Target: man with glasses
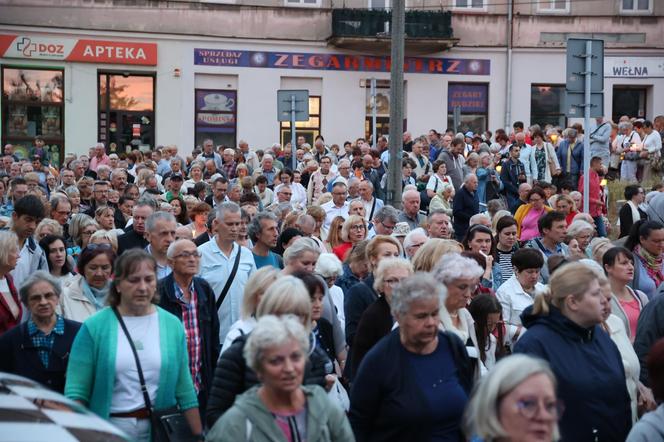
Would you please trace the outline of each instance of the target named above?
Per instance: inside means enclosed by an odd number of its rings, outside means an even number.
[[[365,209],[365,218],[368,222],[372,220],[375,215],[384,205],[383,200],[379,199],[374,196],[374,189],[373,185],[370,181],[366,180],[359,183],[359,193],[360,197]]]
[[[61,181],[61,185],[58,189],[65,189],[69,187],[74,186],[76,185],[74,172],[72,170],[64,169],[63,169],[60,175]]]
[[[100,207],[108,206],[108,201],[109,183],[106,181],[95,181],[93,187],[93,200],[91,206],[85,213],[90,216],[94,218],[96,209]]]
[[[63,227],[63,235],[66,240],[70,239],[68,231],[68,222],[71,212],[71,204],[67,197],[56,193],[49,201],[49,205],[51,209],[50,213],[50,217],[56,221]]]
[[[189,239],[182,239],[171,243],[167,250],[168,264],[173,272],[158,282],[159,306],[182,320],[184,326],[188,356],[189,368],[196,391],[198,395],[199,411],[204,416],[213,376],[220,349],[219,336],[219,321],[216,313],[215,296],[209,284],[202,278],[196,276],[199,270],[200,262],[200,253],[194,243]]]
[[[339,181],[333,186],[332,193],[332,200],[326,203],[321,206],[325,212],[326,216],[323,227],[327,232],[334,217],[340,216],[346,219],[349,215],[349,203],[346,198],[347,196],[347,186]]]
[[[331,192],[333,184],[337,182],[342,182],[348,185],[351,177],[351,162],[347,159],[343,159],[339,161],[337,168],[338,175],[327,183],[326,191]]]
[[[367,239],[371,239],[377,235],[391,235],[398,221],[399,213],[393,206],[385,206],[376,212],[372,221],[373,225],[368,232]]]

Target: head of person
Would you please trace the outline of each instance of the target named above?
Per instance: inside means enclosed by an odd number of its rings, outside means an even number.
[[[581,193],[575,190],[569,193],[569,195],[572,199],[574,202],[574,207],[575,207],[577,211],[581,211],[583,208],[583,197]]]
[[[365,217],[366,213],[364,205],[361,200],[357,199],[353,199],[349,204],[349,214],[351,215],[355,215],[359,216],[363,218]]]
[[[279,236],[277,216],[270,212],[260,212],[255,215],[248,226],[248,236],[254,244],[260,243],[269,249],[276,247]]]
[[[404,239],[402,245],[406,254],[407,258],[412,260],[415,255],[420,248],[429,240],[427,233],[423,228],[418,227],[407,234]]]
[[[476,261],[470,258],[464,257],[458,253],[447,253],[441,257],[439,261],[432,270],[432,274],[438,282],[444,284],[447,290],[447,296],[444,304],[448,312],[453,312],[466,307],[477,287],[478,282],[484,271]]]
[[[555,244],[559,244],[564,241],[567,234],[567,225],[566,218],[564,214],[556,211],[552,211],[547,213],[538,220],[538,227],[541,237],[548,239]]]
[[[135,204],[132,210],[132,216],[133,222],[132,227],[134,231],[140,235],[144,235],[146,232],[146,221],[154,212],[154,206],[150,200],[144,199],[139,199]]]
[[[391,235],[398,221],[398,211],[391,206],[384,206],[376,212],[373,219],[374,229],[377,235]]]
[[[268,315],[260,318],[248,339],[243,351],[243,355],[247,364],[256,374],[261,384],[261,389],[269,391],[271,395],[291,395],[301,388],[304,376],[305,366],[308,359],[309,345],[309,336],[306,328],[294,317],[290,315],[280,317]]]
[[[555,210],[564,214],[567,216],[572,212],[576,211],[576,206],[574,200],[568,195],[560,194],[556,196],[554,207]]]
[[[67,197],[63,195],[57,195],[50,198],[49,205],[51,210],[50,214],[53,219],[57,221],[61,226],[66,224],[71,213],[71,205]]]
[[[317,244],[313,239],[305,237],[300,237],[293,242],[284,252],[283,256],[285,268],[284,269],[284,273],[291,274],[298,271],[308,272],[310,273],[314,271],[316,263],[320,254],[320,249]]]
[[[271,266],[267,266],[259,269],[250,276],[245,286],[241,309],[241,316],[244,320],[256,316],[256,312],[259,304],[263,296],[266,292],[280,277],[279,270]]]
[[[660,257],[664,252],[664,224],[657,221],[644,220],[640,220],[633,225],[624,247],[634,251],[637,246],[648,254],[656,258]]]
[[[332,188],[332,199],[333,203],[337,206],[341,206],[345,203],[347,196],[347,185],[337,180]]]
[[[101,229],[103,230],[98,230],[90,236],[89,243],[91,245],[98,245],[105,244],[110,246],[113,252],[117,254],[118,245],[117,240],[117,234],[115,230],[105,230]]]
[[[634,258],[632,253],[627,249],[623,247],[612,247],[604,253],[601,262],[604,270],[609,280],[625,285],[633,280],[634,272]]]
[[[158,256],[166,256],[169,247],[175,240],[175,233],[177,226],[176,218],[170,213],[160,211],[152,214],[148,217],[145,223],[145,238],[149,241],[152,252]]]
[[[520,156],[521,149],[521,145],[515,142],[510,146],[509,151],[509,157],[514,161],[518,160]]]
[[[113,275],[114,263],[116,257],[110,245],[100,244],[98,245],[89,245],[82,250],[77,262],[78,272],[83,275],[86,282],[90,287],[100,290],[106,288],[108,283]]]
[[[634,185],[629,185],[625,187],[624,194],[626,200],[631,201],[635,204],[640,204],[644,202],[645,198],[645,192],[642,186],[632,184]]]
[[[213,223],[213,229],[220,241],[233,241],[237,240],[239,233],[241,221],[241,209],[236,203],[228,201],[216,206],[216,217]]]
[[[122,307],[122,309],[131,311],[139,315],[146,314],[151,304],[158,304],[159,300],[157,293],[157,263],[154,257],[141,249],[130,249],[119,256],[114,265],[114,276],[110,287],[107,301],[111,307]]]
[[[508,251],[513,249],[517,242],[517,221],[510,215],[499,217],[495,224],[495,233],[496,231],[495,242],[497,247],[504,251]]]
[[[558,268],[551,276],[548,290],[537,295],[534,301],[532,313],[536,315],[548,315],[552,306],[560,310],[563,315],[580,327],[589,328],[599,324],[603,321],[607,302],[599,283],[598,272],[583,262],[572,262]]]
[[[12,220],[12,229],[22,241],[33,235],[36,228],[39,223],[45,216],[45,208],[43,203],[40,198],[34,195],[27,195],[15,202],[14,209],[11,216]]]
[[[467,232],[465,237],[462,242],[464,249],[470,251],[477,252],[486,256],[491,255],[495,252],[495,247],[493,233],[490,228],[479,224],[477,224],[470,227]]]
[[[311,305],[311,321],[317,321],[321,318],[323,309],[323,301],[325,294],[325,282],[321,277],[309,272],[298,271],[291,275],[301,280],[304,284],[310,297]]]
[[[515,277],[523,289],[527,291],[532,291],[538,281],[542,267],[544,266],[544,259],[540,251],[532,248],[521,248],[513,253],[511,260]]]
[[[22,302],[27,308],[35,322],[42,323],[55,319],[56,311],[62,291],[60,283],[52,276],[48,272],[42,271],[38,271],[28,277],[19,290],[19,296]]]
[[[442,177],[446,175],[447,174],[447,170],[446,163],[442,160],[437,160],[433,162],[432,167],[432,171]]]
[[[33,236],[36,241],[41,241],[45,236],[50,235],[63,236],[63,228],[58,222],[51,218],[45,218],[40,221],[35,230],[34,236]]]
[[[502,308],[501,304],[497,297],[488,293],[481,293],[474,297],[470,303],[468,309],[475,323],[475,329],[478,342],[478,347],[480,354],[480,360],[486,361],[486,351],[489,347],[488,342],[490,335],[495,333],[497,341],[502,343],[504,340],[504,333],[503,328],[498,326],[501,320]],[[497,357],[501,356],[496,348]]]
[[[324,279],[328,287],[331,288],[335,283],[337,278],[343,275],[343,270],[342,263],[334,253],[322,253],[317,260],[314,271]]]
[[[374,283],[373,288],[379,293],[385,296],[388,303],[391,302],[393,290],[400,282],[413,274],[413,267],[410,261],[400,258],[386,258],[381,260],[378,266],[374,272]]]
[[[539,211],[543,209],[545,205],[546,201],[546,194],[544,190],[539,186],[535,186],[528,192],[527,199],[528,203],[531,204],[532,208]]]
[[[579,248],[584,255],[593,237],[595,230],[594,226],[585,221],[581,220],[577,220],[572,222],[569,226],[567,231],[567,235],[577,240]]]
[[[109,206],[98,206],[95,211],[95,220],[99,225],[102,229],[111,230],[115,228],[114,223],[115,209]]]
[[[266,315],[274,315],[278,316],[293,315],[297,317],[301,324],[305,327],[307,331],[311,331],[311,318],[312,308],[309,292],[301,279],[291,275],[280,275],[276,281],[267,289],[260,300],[256,309],[256,318],[260,318]]]
[[[373,197],[374,188],[370,181],[368,180],[363,180],[365,181],[361,181],[358,185],[358,191],[360,195],[361,198],[366,201],[370,201]]]
[[[367,247],[370,241],[366,240],[363,240],[353,246],[347,256],[345,261],[353,275],[354,275],[359,279],[363,279],[370,273],[370,266],[367,257]]]
[[[399,257],[401,254],[402,247],[399,241],[395,237],[384,235],[377,235],[368,242],[366,253],[370,271],[376,271],[375,270],[382,259],[392,257]]]
[[[546,361],[524,354],[514,354],[499,361],[491,371],[481,379],[473,392],[467,407],[464,419],[465,432],[469,436],[478,437],[484,440],[536,441],[550,441],[559,439],[557,422],[562,413],[562,407],[556,396],[556,378]]]
[[[18,262],[20,255],[20,253],[17,235],[13,231],[7,230],[0,230],[0,273],[3,277],[15,268]]]
[[[411,217],[416,217],[419,211],[420,207],[420,194],[415,190],[407,190],[402,194],[403,209],[404,213]]]
[[[67,259],[67,249],[65,240],[62,236],[48,235],[40,240],[39,244],[46,254],[48,267],[49,271],[58,275],[64,275],[70,273],[72,270],[71,265]]]
[[[462,245],[458,242],[454,240],[435,238],[429,238],[417,250],[412,259],[415,272],[430,272],[444,255],[450,253],[461,253],[463,250]]]
[[[390,305],[391,313],[399,324],[399,334],[402,345],[411,351],[423,349],[434,343],[438,335],[438,328],[440,321],[440,313],[446,293],[446,289],[428,273],[418,272],[402,280],[393,287]]]
[[[428,217],[428,233],[429,237],[434,238],[449,239],[451,235],[450,224],[450,217],[444,210],[440,209],[431,210]]]
[[[365,219],[361,216],[357,215],[350,215],[345,221],[342,227],[341,233],[341,237],[342,241],[346,242],[350,242],[354,244],[365,239],[367,234],[367,230],[366,223]]]

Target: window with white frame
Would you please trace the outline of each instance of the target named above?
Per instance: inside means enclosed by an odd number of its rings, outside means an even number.
[[[653,0],[620,0],[620,11],[623,13],[652,13],[652,6]]]
[[[304,7],[320,7],[321,5],[321,0],[284,0],[285,6]]]
[[[538,8],[538,12],[547,12],[562,13],[569,12],[569,4],[570,4],[569,0],[539,0],[538,5],[537,3]]]
[[[389,9],[391,6],[391,0],[368,0],[368,8],[371,9]]]
[[[486,0],[453,0],[453,7],[459,9],[468,9],[475,10],[473,9],[482,10],[486,9]]]

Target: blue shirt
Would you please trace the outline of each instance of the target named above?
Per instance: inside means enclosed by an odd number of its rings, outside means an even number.
[[[60,335],[64,335],[64,321],[62,317],[58,315],[57,317],[55,326],[49,334],[47,335],[37,327],[32,318],[28,319],[28,333],[34,346],[38,348],[38,353],[42,363],[46,369],[49,365],[49,356],[53,347],[56,334]]]
[[[259,256],[252,252],[256,266],[256,270],[267,266],[271,266],[277,269],[283,269],[283,263],[280,259],[278,255],[270,251],[269,251],[267,256]]]

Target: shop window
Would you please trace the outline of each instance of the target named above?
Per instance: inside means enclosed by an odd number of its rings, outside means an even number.
[[[64,101],[63,70],[53,69],[37,69],[2,67],[2,145],[11,144],[15,147],[16,154],[27,158],[36,136],[43,137],[52,164],[57,167],[64,154]]]
[[[306,142],[312,146],[313,146],[315,138],[321,133],[321,96],[309,96],[309,120],[297,122],[295,123],[297,137],[303,136]],[[280,138],[282,146],[286,146],[287,143],[291,142],[291,137],[290,122],[281,122],[280,131]]]
[[[620,9],[621,13],[632,14],[636,13],[637,14],[648,13],[652,13],[652,0],[620,0]]]
[[[454,0],[453,5],[454,8],[460,9],[481,10],[485,10],[486,8],[485,0]]]
[[[647,88],[636,86],[631,87],[627,86],[613,86],[612,117],[613,121],[619,121],[620,118],[625,115],[631,118],[645,118],[646,110],[646,106]]]
[[[564,13],[569,12],[569,0],[539,0],[538,5],[538,12],[555,13]]]
[[[144,150],[153,149],[155,140],[154,102],[155,94],[155,78],[153,74],[98,73],[98,101],[99,105],[98,132],[99,141],[105,143],[108,153],[123,152],[139,149]]]
[[[530,124],[537,124],[543,127],[548,124],[564,128],[567,126],[566,120],[566,116],[564,112],[565,85],[538,84],[531,84],[531,107]]]
[[[196,104],[195,113],[195,143],[202,146],[205,139],[211,139],[216,146],[221,145],[229,147],[236,147],[237,120],[237,91],[233,90],[223,90],[195,89]]]
[[[461,132],[465,133],[470,131],[476,134],[482,133],[487,129],[488,113],[488,84],[482,83],[448,83],[448,106],[447,127],[453,128],[457,132]],[[457,127],[455,127],[454,114],[456,109],[460,114],[460,119]]]
[[[376,109],[376,138],[383,136],[389,136],[390,124],[390,99],[391,95],[390,84],[390,80],[386,80],[380,79],[376,80],[376,86],[375,99],[371,93],[371,79],[365,79],[363,85],[366,89],[365,112],[365,140],[371,140],[373,135],[373,120],[372,107],[375,102]],[[407,131],[407,119],[404,115],[403,126],[403,130]],[[406,87],[407,83],[404,81],[404,103],[405,99],[407,91]]]

